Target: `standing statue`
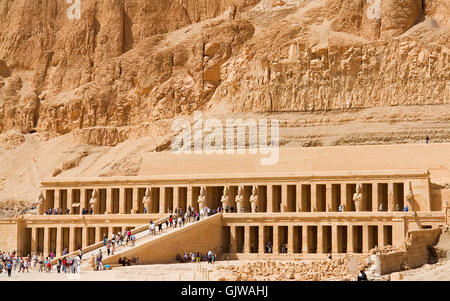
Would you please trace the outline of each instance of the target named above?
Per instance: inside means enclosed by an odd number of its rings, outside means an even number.
[[[356,192],[353,196],[353,200],[355,204],[356,211],[361,211],[361,207],[360,207],[362,203],[363,194],[362,193],[362,186],[361,184],[357,184],[356,188]]]
[[[221,200],[222,208],[224,208],[224,209],[229,205],[228,188],[229,187],[225,186],[223,192],[223,196],[222,194]]]
[[[244,192],[243,186],[239,186],[238,190],[238,194],[235,199],[237,208],[237,212],[240,213],[241,213],[244,199],[243,190]]]
[[[92,208],[94,213],[97,213],[98,202],[97,193],[97,189],[96,191],[94,188],[93,193],[89,202],[90,207]]]
[[[415,197],[413,192],[412,187],[411,181],[409,181],[409,189],[408,193],[405,197],[406,205],[407,205],[409,210],[413,209],[412,208],[412,204],[414,200]]]
[[[33,202],[32,206],[35,207],[37,212],[42,215],[43,214],[44,214],[45,209],[44,207],[45,203],[45,199],[43,195],[42,191],[41,191],[38,197],[35,202]]]
[[[147,211],[147,213],[151,213],[153,210],[152,205],[152,200],[151,189],[148,187],[147,186],[143,200],[144,205],[145,204]]]
[[[200,192],[200,194],[197,201],[199,206],[199,211],[201,212],[204,207],[206,207],[206,187],[204,186],[202,186]]]
[[[253,186],[252,194],[250,198],[251,210],[252,213],[256,213],[257,212],[257,208],[259,205],[259,199],[257,185]]]

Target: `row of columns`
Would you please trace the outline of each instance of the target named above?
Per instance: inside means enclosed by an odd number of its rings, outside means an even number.
[[[273,244],[273,250],[272,254],[280,254],[282,249],[282,244],[286,243],[288,254],[303,253],[301,254],[320,253],[367,253],[372,247],[379,246],[392,245],[393,241],[393,226],[389,225],[367,225],[369,224],[357,225],[350,224],[344,225],[334,225],[304,225],[296,226],[292,225],[284,226],[277,225],[269,226],[264,226],[260,225],[256,226],[244,225],[245,226],[233,225],[229,226],[229,253],[251,253],[253,239],[251,233],[252,228],[258,228],[258,245],[254,247],[253,253],[266,253],[266,244],[270,239],[267,238],[265,232],[268,228],[272,230],[271,240]],[[330,251],[324,251],[324,227],[331,228],[330,236]],[[282,228],[287,229],[286,242],[281,241],[280,234]],[[345,230],[345,237],[339,237],[338,226]],[[243,229],[243,235],[239,238],[238,229]],[[308,231],[309,227],[317,230],[314,234]],[[239,239],[244,240],[241,244],[243,248],[239,250]],[[361,240],[356,239],[359,230],[360,232]],[[345,238],[345,247],[343,244],[342,238]],[[376,229],[376,237],[372,236]],[[311,247],[316,251],[310,252]],[[359,243],[362,250],[358,250]],[[316,244],[311,246],[313,240]],[[296,242],[299,245],[295,247]],[[293,231],[297,228],[297,232]],[[372,234],[369,233],[372,229]]]
[[[129,227],[116,226],[100,227],[101,226],[93,227],[77,227],[73,226],[69,227],[57,226],[59,227],[44,226],[46,227],[31,227],[31,254],[36,254],[41,253],[45,256],[48,256],[51,252],[55,252],[56,256],[62,256],[64,248],[68,248],[69,253],[73,252],[80,248],[85,248],[89,245],[103,240],[103,236],[106,235],[110,237],[112,233],[118,234],[113,230],[120,228],[120,232],[124,229],[133,229],[135,226]],[[68,229],[68,244],[64,246],[64,229]],[[52,230],[56,231],[56,240],[52,242],[51,232]],[[89,234],[90,229],[94,229],[95,236],[90,239]],[[39,240],[42,240],[42,249],[39,251]],[[81,232],[81,241],[78,240],[77,233]],[[38,234],[42,231],[42,237]],[[54,248],[51,247],[54,243]]]
[[[320,211],[338,211],[337,206],[340,204],[345,205],[344,211],[352,211],[353,195],[357,183],[343,183],[339,184],[331,183],[313,183],[309,184],[284,184],[256,185],[260,187],[266,187],[266,209],[258,212],[297,212]],[[106,198],[105,210],[96,209],[95,214],[107,214],[118,213],[123,214],[142,213],[145,206],[148,213],[165,213],[180,206],[185,210],[189,206],[199,209],[196,200],[200,186],[176,187],[153,187],[149,190],[152,199],[157,199],[156,208],[149,210],[152,204],[146,202],[145,192],[147,188],[143,187],[114,187],[97,189],[97,205]],[[397,202],[403,203],[403,196],[407,194],[408,184],[390,182],[386,183],[363,183],[363,200],[371,199],[371,211],[379,211],[379,202],[386,202],[383,211],[396,211],[395,197],[395,188],[397,183],[397,190],[404,189],[399,195]],[[73,207],[75,190],[79,196],[79,213],[81,214],[84,208],[90,208],[89,199],[92,193],[87,196],[87,191],[93,191],[93,189],[84,188],[78,189],[56,189],[47,189],[45,210],[51,207],[50,199],[53,194],[55,208],[69,209],[72,215],[75,211]],[[275,187],[281,188],[280,198],[275,200],[277,204],[274,205],[274,192]],[[233,200],[237,192],[235,188],[233,196],[230,189],[228,193]],[[118,198],[118,207],[113,210],[115,198]],[[127,210],[127,206],[127,202],[131,202],[131,211]],[[193,196],[193,188],[197,188],[197,194]],[[66,201],[66,208],[63,208],[63,197]],[[295,194],[290,193],[292,187],[295,187]],[[183,197],[179,192],[179,188],[183,188]],[[167,195],[167,188],[171,190],[171,195]],[[118,191],[118,196],[114,196],[114,190]],[[289,199],[296,199],[293,205]],[[347,191],[348,187],[352,187],[352,191]],[[368,211],[364,207],[361,211]],[[338,205],[334,204],[337,198]],[[381,192],[378,187],[383,187]],[[326,204],[322,204],[324,198]],[[221,205],[219,200],[217,206]],[[248,184],[242,186],[252,186]],[[365,200],[364,204],[368,207]],[[106,195],[103,194],[106,189]],[[295,210],[289,209],[295,207]]]

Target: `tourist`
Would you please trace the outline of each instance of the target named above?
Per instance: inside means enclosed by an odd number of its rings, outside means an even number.
[[[78,252],[80,260],[82,260],[82,258],[83,252],[81,248],[80,247]]]
[[[169,226],[169,219],[166,219],[165,224],[166,224],[166,228],[170,227]]]
[[[147,214],[147,209],[148,208],[144,207],[144,214]]]
[[[230,206],[230,213],[233,213],[234,211],[234,207],[232,206]]]
[[[361,268],[360,273],[357,278],[357,281],[367,281],[367,277],[364,271],[363,271]]]
[[[39,259],[39,272],[43,272],[44,265],[44,261],[42,256],[40,256]]]
[[[383,203],[381,203],[379,207],[379,210],[380,212],[383,211]]]
[[[132,234],[130,240],[131,238],[132,247],[136,246],[135,245],[136,238],[134,234]]]
[[[208,264],[211,264],[212,262],[212,251],[210,250],[209,252],[208,250],[207,257]]]
[[[426,140],[426,144],[428,144],[430,139],[429,138],[427,134],[425,140]]]
[[[162,223],[159,223],[158,227],[159,231],[160,234],[162,231]]]
[[[62,263],[61,259],[59,259],[56,268],[57,266],[57,273],[59,274],[61,270]]]
[[[103,242],[103,243],[106,248],[107,241],[107,237],[108,236],[104,235]]]
[[[7,265],[6,266],[7,271],[8,275],[8,277],[11,277],[12,269],[12,265],[11,261],[8,261]]]
[[[404,212],[408,212],[409,209],[407,205],[404,207]]]
[[[108,241],[106,246],[107,250],[107,256],[110,256],[111,248],[111,243],[112,242]]]
[[[183,218],[180,216],[179,215],[177,220],[180,227],[184,226],[182,224],[184,218]]]
[[[342,212],[343,211],[343,207],[341,203],[338,208],[339,212]]]

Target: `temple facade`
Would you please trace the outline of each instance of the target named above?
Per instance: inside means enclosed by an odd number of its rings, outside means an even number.
[[[440,227],[446,223],[446,213],[441,196],[437,197],[433,190],[428,169],[389,170],[342,170],[309,172],[300,170],[294,161],[290,167],[251,168],[252,162],[238,160],[234,168],[228,166],[215,173],[213,162],[224,165],[216,157],[191,163],[191,173],[180,167],[180,157],[162,158],[153,154],[143,162],[143,170],[148,171],[132,177],[65,178],[46,179],[42,181],[36,214],[26,214],[13,219],[0,220],[0,249],[4,251],[15,250],[22,254],[48,254],[54,251],[58,257],[66,247],[70,252],[101,242],[103,238],[124,229],[132,229],[148,225],[150,219],[157,220],[169,216],[177,207],[185,211],[190,206],[198,211],[205,207],[212,209],[223,208],[220,229],[206,234],[221,238],[220,250],[214,250],[224,258],[237,259],[270,258],[281,256],[288,258],[322,258],[328,254],[366,253],[375,246],[400,246],[409,230]],[[57,209],[59,214],[48,214],[50,209]],[[252,170],[252,173],[237,172],[243,169]],[[198,173],[203,167],[206,172]]]

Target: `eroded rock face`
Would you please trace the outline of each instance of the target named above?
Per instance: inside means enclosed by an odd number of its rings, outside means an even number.
[[[446,84],[450,78],[449,23],[450,10],[448,1],[392,0],[334,0],[298,1],[298,7],[292,8],[292,1],[224,0],[199,1],[82,0],[80,19],[70,19],[67,14],[68,4],[60,0],[51,0],[28,5],[21,1],[4,0],[0,5],[0,133],[13,129],[25,133],[34,131],[64,134],[76,130],[94,127],[98,129],[83,133],[81,139],[94,144],[113,145],[120,142],[142,123],[168,119],[197,110],[218,110],[260,112],[337,110],[378,106],[449,103],[450,92]],[[112,131],[106,127],[124,127],[124,129]]]

